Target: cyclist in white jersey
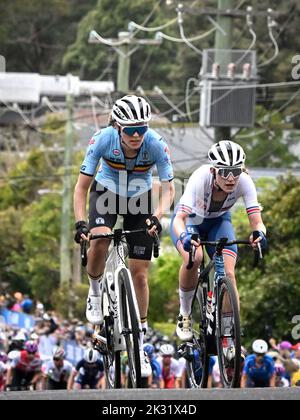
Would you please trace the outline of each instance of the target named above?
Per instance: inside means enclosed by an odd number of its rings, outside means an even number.
[[[231,220],[230,210],[239,198],[243,198],[248,216],[251,229],[253,233],[250,238],[253,248],[257,247],[259,241],[263,249],[267,246],[266,233],[266,228],[262,221],[261,212],[254,183],[244,169],[245,159],[245,154],[241,146],[231,141],[222,141],[213,146],[208,153],[210,164],[201,167],[192,174],[184,193],[177,207],[172,221],[171,232],[173,241],[183,260],[179,278],[180,312],[177,327],[177,334],[181,340],[188,341],[192,339],[191,312],[191,306],[198,278],[198,270],[203,258],[203,252],[200,244],[192,240],[192,235],[196,233],[204,240],[214,241],[226,237],[231,241],[235,241],[235,235]],[[226,274],[232,281],[238,297],[235,274],[235,268],[237,256],[237,246],[228,246],[223,250]],[[193,270],[187,271],[189,254],[192,244],[197,247],[196,260]],[[211,258],[214,252],[213,248],[208,247],[207,251]],[[253,239],[254,232],[258,239]]]
[[[65,356],[65,352],[63,348],[59,347],[55,347],[53,351],[53,360],[45,362],[42,366],[42,382],[41,386],[42,390],[62,390],[67,388],[68,381],[70,377],[75,371],[75,369],[71,363],[66,360],[64,360]]]
[[[74,209],[76,221],[76,234],[75,239],[78,243],[83,239],[88,239],[89,233],[96,234],[106,234],[111,232],[116,223],[118,215],[124,215],[124,226],[125,230],[143,229],[149,227],[149,235],[139,234],[127,239],[129,246],[129,266],[132,276],[140,312],[142,328],[147,331],[147,316],[149,301],[148,274],[152,255],[153,239],[149,236],[154,236],[155,232],[161,233],[160,220],[173,203],[175,194],[173,170],[168,147],[160,135],[150,128],[151,112],[150,106],[143,98],[132,95],[128,95],[116,101],[112,110],[112,120],[111,125],[93,136],[83,162],[74,195]],[[100,307],[100,289],[99,285],[105,268],[105,260],[109,246],[109,241],[105,240],[91,241],[88,256],[88,262],[87,271],[89,276],[90,286],[86,314],[88,321],[96,325],[101,325],[103,321]],[[157,208],[153,212],[151,201],[152,177],[152,169],[156,165],[162,188],[162,194]],[[140,345],[142,376],[151,376],[151,365],[145,358],[143,348],[143,339],[144,333],[141,333]],[[90,192],[89,224],[86,220],[86,207],[87,195],[99,163],[101,164]]]

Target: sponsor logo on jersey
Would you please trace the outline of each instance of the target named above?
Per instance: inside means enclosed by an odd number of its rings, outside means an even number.
[[[120,156],[121,152],[117,149],[116,148],[113,152],[114,155],[116,156]]]
[[[149,153],[148,152],[144,152],[142,156],[143,160],[148,161],[149,159]]]
[[[164,150],[167,155],[170,156],[171,154],[170,155],[170,151],[167,145]]]
[[[85,171],[86,170],[86,166],[84,165],[81,166],[81,171]]]
[[[91,140],[90,138],[89,145],[91,145],[95,144],[95,140],[93,137]]]
[[[95,222],[96,222],[96,225],[105,225],[105,220],[102,218],[97,218]]]
[[[87,156],[89,156],[93,154],[94,152],[93,148],[92,150],[91,148],[87,154]]]

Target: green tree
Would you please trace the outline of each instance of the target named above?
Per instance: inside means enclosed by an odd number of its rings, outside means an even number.
[[[299,313],[299,299],[300,285],[298,269],[299,263],[299,256],[300,234],[299,227],[300,217],[299,213],[300,197],[300,184],[299,179],[290,176],[280,179],[276,186],[266,191],[261,198],[264,209],[263,215],[268,231],[269,251],[261,268],[254,271],[251,267],[251,258],[245,249],[241,250],[240,266],[238,273],[239,286],[241,297],[242,318],[246,333],[246,339],[248,343],[256,337],[266,337],[266,327],[270,326],[276,339],[287,338],[291,339],[292,323],[293,317]]]

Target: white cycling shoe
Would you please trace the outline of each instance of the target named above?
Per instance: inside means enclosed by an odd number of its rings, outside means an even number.
[[[150,377],[152,373],[152,370],[150,362],[148,357],[146,353],[142,350],[141,352],[140,350],[140,355],[141,373],[141,377],[144,378]]]
[[[86,316],[87,320],[92,324],[95,325],[99,325],[103,324],[103,316],[101,308],[101,297],[99,296],[94,296],[89,294],[87,299]]]
[[[178,319],[176,330],[177,335],[181,341],[192,341],[193,339],[193,335],[191,317],[188,315],[179,314]]]

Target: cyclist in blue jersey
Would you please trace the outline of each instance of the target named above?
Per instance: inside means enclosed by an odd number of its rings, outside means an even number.
[[[140,345],[142,372],[142,376],[150,376],[151,372],[150,364],[145,358],[143,350],[143,336],[147,328],[147,316],[149,301],[148,274],[152,252],[153,241],[151,237],[156,232],[160,233],[162,229],[160,221],[167,209],[169,209],[174,199],[175,192],[173,180],[174,176],[168,147],[160,135],[148,127],[151,119],[151,110],[149,105],[143,98],[132,95],[128,95],[116,101],[112,110],[110,126],[95,134],[91,140],[80,172],[74,195],[74,209],[76,221],[76,234],[75,239],[78,243],[83,239],[88,239],[89,233],[96,234],[106,234],[112,231],[116,223],[118,215],[124,216],[124,230],[131,230],[149,227],[149,235],[141,234],[128,238],[129,252],[129,268],[132,275],[139,308],[143,330],[141,334]],[[86,314],[88,321],[96,325],[101,325],[103,321],[100,306],[100,284],[105,267],[105,259],[110,241],[98,240],[90,244],[87,269],[90,283]],[[162,188],[162,192],[157,209],[152,210],[152,169],[156,165]],[[89,209],[89,223],[86,217],[86,200],[90,188]],[[100,162],[100,166],[93,182],[93,178]]]
[[[161,367],[155,356],[154,352],[155,350],[153,345],[151,344],[145,344],[144,346],[144,350],[147,355],[149,359],[152,371],[152,375],[150,387],[153,388],[160,388],[161,383],[162,379],[162,372]]]
[[[243,374],[241,382],[241,388],[256,388],[275,387],[276,379],[276,375],[275,364],[272,358],[266,355],[268,351],[268,347],[267,343],[263,340],[256,340],[253,344],[253,348],[254,354],[246,358]]]

